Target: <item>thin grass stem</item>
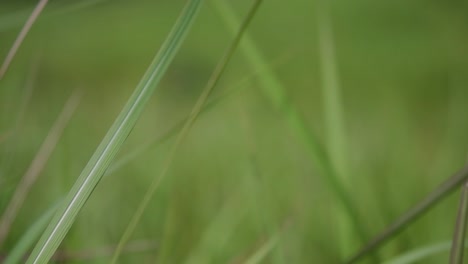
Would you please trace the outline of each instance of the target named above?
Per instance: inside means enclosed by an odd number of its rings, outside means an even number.
[[[1,248],[10,230],[10,228],[15,219],[29,192],[41,173],[55,148],[64,130],[76,109],[81,98],[80,93],[74,92],[67,101],[58,117],[49,132],[33,160],[16,188],[14,193],[0,219],[0,248]]]
[[[80,175],[67,196],[63,205],[58,210],[28,259],[28,264],[37,263],[44,263],[50,260],[52,256],[60,244],[73,223],[78,213],[88,199],[133,128],[145,106],[181,45],[195,18],[201,2],[201,0],[193,0],[188,3],[145,74],[122,110]]]
[[[387,242],[401,232],[405,228],[429,210],[468,179],[468,163],[463,169],[451,177],[439,186],[421,201],[408,211],[400,216],[397,220],[390,225],[381,233],[371,240],[353,256],[348,259],[345,263],[355,263],[362,258],[366,256]]]
[[[222,74],[235,51],[244,33],[248,27],[263,0],[256,0],[253,5],[241,26],[236,36],[215,69],[205,88],[195,104],[190,114],[183,127],[179,133],[174,144],[171,149],[169,154],[166,158],[160,176],[154,179],[126,229],[119,242],[118,246],[111,263],[116,263],[118,259],[122,249],[133,233],[151,199],[159,186],[161,181],[164,179],[168,171],[178,149],[181,143],[185,138],[188,132],[196,120],[200,113],[209,96],[220,79]]]
[[[314,133],[310,130],[305,120],[291,99],[287,94],[287,89],[268,66],[256,45],[249,35],[246,35],[242,43],[241,48],[245,57],[253,69],[259,70],[262,74],[260,80],[260,87],[275,109],[281,111],[285,118],[289,126],[306,148],[314,165],[315,165],[319,173],[328,184],[336,198],[340,203],[355,231],[362,241],[366,241],[367,237],[365,226],[360,222],[355,203],[347,191],[329,157],[325,149],[322,147]],[[232,30],[238,20],[226,1],[214,0],[211,2],[218,11],[229,29]]]
[[[462,187],[457,219],[453,238],[452,243],[450,258],[450,264],[462,264],[463,262],[464,244],[465,240],[466,228],[468,212],[468,182],[465,182]]]
[[[18,50],[32,26],[39,16],[47,4],[49,0],[39,0],[39,1],[35,8],[24,25],[19,34],[15,40],[4,61],[0,68],[0,80],[3,78],[7,70]]]

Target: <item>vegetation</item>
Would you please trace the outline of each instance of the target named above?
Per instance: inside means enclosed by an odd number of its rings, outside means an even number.
[[[443,263],[463,263],[467,195],[452,195],[468,179],[468,167],[464,167],[468,147],[467,91],[468,65],[466,4],[451,2],[396,1],[384,3],[362,0],[351,3],[344,1],[226,1],[216,0],[152,1],[117,1],[91,0],[57,2],[45,0],[0,2],[0,61],[4,62],[0,74],[0,261],[7,263],[117,263]]]

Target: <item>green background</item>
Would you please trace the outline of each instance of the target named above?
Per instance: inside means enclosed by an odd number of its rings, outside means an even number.
[[[336,210],[338,202],[308,156],[307,150],[288,125],[282,113],[273,107],[259,88],[258,75],[238,51],[212,97],[232,89],[237,89],[199,119],[177,153],[176,159],[131,240],[149,240],[156,244],[156,249],[137,253],[125,252],[121,263],[161,262],[167,263],[240,263],[280,231],[279,241],[265,259],[265,263],[337,263],[362,245],[356,237],[345,253],[341,247],[343,237],[338,228],[342,215]],[[370,235],[376,234],[462,166],[467,158],[468,136],[468,33],[468,5],[462,1],[405,1],[335,0],[330,3],[338,76],[341,89],[344,119],[343,130],[347,146],[343,155],[347,162],[348,190],[358,207],[359,217]],[[143,74],[176,19],[185,1],[85,1],[89,6],[77,7],[74,1],[51,1],[25,40],[4,79],[0,80],[0,136],[15,131],[0,143],[0,208],[4,208],[68,97],[77,89],[83,92],[80,104],[14,223],[1,254],[5,256],[36,218],[68,191]],[[327,141],[315,1],[266,0],[248,30],[251,37],[324,147]],[[119,155],[124,156],[162,134],[187,115],[233,36],[210,1],[206,1],[192,30],[140,120]],[[90,259],[70,257],[64,263],[107,263],[110,258],[97,256],[96,249],[116,244],[152,179],[160,174],[163,161],[173,141],[169,140],[162,145],[151,147],[120,169],[101,181],[61,246],[59,252],[85,252]],[[450,240],[453,233],[459,194],[442,202],[379,251],[381,259],[387,259],[417,247]],[[0,6],[0,58],[5,57],[36,1],[1,1]],[[251,1],[230,1],[239,17],[245,15]],[[431,258],[422,263],[447,262],[448,252]],[[23,103],[28,85],[33,85],[33,96],[24,107]]]

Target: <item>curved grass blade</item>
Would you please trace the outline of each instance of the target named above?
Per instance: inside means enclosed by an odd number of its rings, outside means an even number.
[[[200,5],[201,0],[191,0],[187,4],[163,45],[140,82],[112,126],[109,130],[70,191],[63,205],[56,213],[29,258],[27,263],[45,263],[50,259],[70,228],[80,210],[83,206],[102,177],[108,167],[134,126],[143,109],[179,48],[195,17]]]
[[[401,232],[405,228],[425,213],[449,194],[468,179],[468,163],[463,169],[448,179],[420,202],[408,211],[400,216],[397,220],[385,229],[384,231],[369,242],[345,263],[354,263],[366,256],[381,246],[386,242]]]
[[[251,38],[247,34],[241,45],[241,49],[252,68],[261,72],[262,76],[259,81],[261,87],[273,106],[282,112],[293,131],[306,147],[310,155],[310,157],[317,169],[319,174],[325,179],[345,212],[356,233],[358,234],[362,241],[366,241],[367,237],[365,226],[360,222],[355,204],[352,198],[347,191],[340,178],[329,157],[317,138],[314,134],[308,127],[304,119],[292,101],[287,95],[285,87],[268,66],[260,52]],[[225,1],[217,0],[212,0],[213,4],[219,12],[223,20],[231,31],[237,23],[237,18]]]
[[[450,264],[459,264],[463,263],[464,244],[465,240],[466,229],[466,225],[468,214],[468,182],[465,182],[462,188],[460,201],[457,219],[455,230],[452,242],[452,247],[450,257]]]
[[[155,178],[151,184],[136,211],[120,240],[116,251],[111,263],[116,263],[123,248],[135,229],[141,218],[144,212],[160,183],[165,177],[168,171],[178,149],[190,129],[198,117],[209,96],[220,79],[222,74],[235,51],[242,37],[249,25],[263,0],[256,0],[252,6],[249,12],[241,26],[236,36],[228,48],[218,64],[202,93],[195,104],[190,114],[183,127],[179,133],[174,144],[171,149],[169,154],[166,158],[160,176]]]

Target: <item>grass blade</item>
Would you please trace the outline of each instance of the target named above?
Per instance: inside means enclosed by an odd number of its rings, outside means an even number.
[[[38,239],[47,226],[50,220],[57,209],[60,203],[56,203],[42,214],[28,229],[20,239],[20,240],[15,243],[15,247],[11,250],[5,260],[4,264],[17,264],[22,262],[23,258]]]
[[[24,25],[19,34],[14,42],[3,63],[0,69],[0,80],[2,79],[18,50],[32,26],[37,19],[48,2],[48,0],[39,0],[39,1],[35,8]]]
[[[347,164],[347,150],[345,133],[344,114],[342,107],[341,90],[336,62],[335,47],[332,25],[329,2],[321,0],[317,2],[318,34],[320,63],[322,75],[322,84],[325,120],[325,133],[327,136],[327,149],[331,162],[336,169],[338,177],[348,192],[351,181]],[[354,243],[352,226],[349,219],[345,214],[347,213],[342,210],[335,210],[338,218],[337,228],[340,235],[339,240],[340,252],[343,258],[351,253]]]
[[[468,182],[465,182],[462,188],[460,201],[458,213],[457,220],[454,233],[450,258],[450,264],[459,264],[463,263],[463,258],[464,246],[466,230],[466,225],[468,213]]]
[[[111,263],[116,263],[123,247],[129,239],[140,220],[144,212],[160,183],[165,177],[175,156],[176,151],[201,112],[209,96],[218,82],[227,65],[234,53],[244,33],[248,27],[263,0],[256,0],[253,5],[241,26],[236,36],[221,59],[209,80],[207,85],[198,99],[183,127],[180,132],[165,161],[160,176],[154,179],[126,229],[123,234]]]
[[[20,182],[16,188],[14,193],[0,219],[0,248],[1,248],[10,230],[11,225],[14,221],[18,212],[26,198],[31,188],[44,168],[64,130],[78,105],[80,99],[80,95],[77,92],[73,93],[65,104],[60,114],[50,130],[40,148]]]
[[[319,8],[317,8],[318,24],[318,30],[319,50],[322,75],[323,95],[326,133],[328,138],[327,143],[327,148],[330,154],[330,158],[333,162],[333,164],[337,171],[338,175],[342,177],[341,181],[347,182],[345,175],[348,170],[346,163],[346,156],[347,150],[344,123],[344,112],[342,108],[341,91],[336,62],[335,47],[329,8],[326,1],[319,1]]]
[[[401,255],[384,262],[384,264],[401,264],[422,263],[421,260],[431,257],[431,256],[449,251],[451,247],[451,241],[443,242],[423,247],[413,250]]]
[[[54,216],[50,224],[42,236],[29,258],[27,263],[45,263],[50,259],[70,228],[78,213],[89,197],[125,140],[130,133],[143,109],[179,48],[194,19],[201,2],[201,0],[191,0],[186,6],[175,25],[145,74],[112,126],[109,130],[70,191],[64,203]]]
[[[385,229],[384,231],[369,242],[345,263],[354,263],[372,252],[396,235],[435,205],[468,179],[468,163],[464,168],[435,189],[434,191],[408,211],[400,216],[397,220]]]
[[[188,119],[188,115],[187,117],[181,120],[174,125],[169,129],[162,135],[152,138],[145,143],[131,151],[112,164],[112,165],[106,173],[108,175],[113,173],[118,170],[139,155],[150,148],[155,148],[161,144],[165,142],[172,137],[183,128],[184,124]],[[247,87],[247,83],[255,78],[258,74],[258,72],[254,72],[245,77],[232,87],[228,88],[227,90],[216,96],[214,96],[208,100],[201,110],[200,115],[201,115],[211,110],[221,103],[229,98],[233,94],[239,92]],[[283,63],[283,60],[274,60],[273,66],[278,66]]]
[[[259,80],[264,93],[276,109],[282,111],[293,132],[295,132],[300,141],[304,143],[310,155],[311,160],[317,168],[319,174],[323,177],[330,187],[333,193],[339,202],[360,238],[363,241],[367,240],[366,229],[359,220],[357,210],[352,198],[347,192],[326,152],[320,144],[317,138],[308,127],[304,119],[289,97],[287,95],[285,87],[268,66],[252,39],[247,34],[242,43],[241,48],[245,56],[252,68],[261,72],[262,76]],[[237,19],[231,9],[225,1],[213,0],[212,2],[221,15],[222,19],[231,31],[237,23]]]
[[[26,255],[27,251],[31,248],[46,227],[52,215],[58,207],[58,202],[52,206],[34,223],[15,245],[15,247],[9,254],[5,264],[12,264],[19,263],[22,256]],[[122,157],[112,164],[106,172],[104,178],[114,173],[151,147],[155,148],[169,139],[181,130],[186,119],[183,119],[162,135],[154,138]],[[213,98],[205,104],[200,114],[207,112],[226,99],[232,94],[241,90],[246,86],[239,87],[256,75],[253,72],[252,76],[249,76],[240,81],[239,85],[229,89],[223,93]],[[64,201],[66,197],[62,197],[59,201]]]

